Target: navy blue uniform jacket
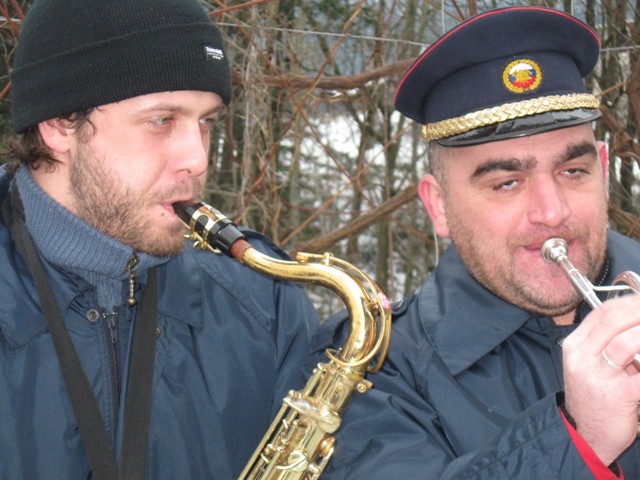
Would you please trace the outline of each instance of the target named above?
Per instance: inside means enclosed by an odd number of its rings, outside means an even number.
[[[337,437],[336,453],[324,479],[399,479],[518,479],[594,479],[572,442],[559,412],[557,396],[563,389],[560,343],[576,326],[556,326],[551,318],[535,315],[502,301],[476,282],[463,266],[456,250],[451,245],[442,258],[440,264],[421,289],[395,307],[390,354],[381,373],[369,376],[375,387],[363,395],[357,395],[347,411]],[[608,249],[610,268],[606,284],[624,269],[640,272],[640,244],[610,231]],[[640,479],[640,442],[636,441],[619,460],[626,480]],[[320,351],[338,340],[348,326],[336,319],[326,323],[319,332],[316,348]]]

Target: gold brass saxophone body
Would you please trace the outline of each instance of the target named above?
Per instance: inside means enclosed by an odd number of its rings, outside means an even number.
[[[298,253],[295,261],[285,261],[263,254],[250,245],[232,222],[215,209],[203,202],[193,205],[175,205],[175,211],[189,229],[188,237],[195,242],[194,247],[225,253],[256,270],[278,279],[311,283],[327,287],[336,293],[345,304],[350,318],[350,330],[348,338],[339,350],[326,350],[330,362],[318,364],[302,391],[289,391],[279,412],[238,479],[285,480],[313,480],[319,478],[333,454],[335,441],[333,434],[341,424],[341,416],[355,392],[364,393],[372,384],[364,378],[367,372],[379,369],[386,355],[390,331],[390,307],[388,299],[375,283],[361,271],[349,264],[326,253],[322,255]]]

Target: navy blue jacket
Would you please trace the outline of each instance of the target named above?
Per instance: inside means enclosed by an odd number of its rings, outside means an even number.
[[[308,353],[310,332],[316,327],[316,313],[301,286],[273,280],[225,256],[194,250],[189,244],[182,253],[157,269],[159,289],[158,320],[159,335],[156,346],[147,468],[147,479],[231,479],[237,476],[263,436],[289,389],[304,386],[302,368]],[[73,411],[34,284],[5,226],[0,223],[0,480],[73,480],[91,478]],[[127,379],[117,378],[110,333],[103,320],[97,321],[89,312],[97,307],[94,288],[82,280],[45,262],[45,267],[67,327],[98,402],[116,451],[120,449],[126,392],[118,393]],[[120,371],[126,377],[134,310],[120,319],[118,333]],[[248,233],[251,242],[259,249],[281,259],[285,254],[262,236]],[[7,194],[8,180],[5,174],[0,175],[0,200]]]
[[[367,377],[375,383],[373,389],[355,398],[347,411],[337,436],[336,453],[323,479],[492,479],[588,479],[593,477],[572,442],[558,409],[558,398],[563,389],[561,349],[559,344],[576,326],[556,326],[551,318],[534,315],[499,299],[475,281],[463,266],[456,250],[450,246],[437,268],[420,290],[394,307],[394,320],[389,357],[381,373]],[[606,282],[610,283],[616,274],[625,270],[640,272],[640,244],[610,231],[608,252],[611,268]],[[331,344],[339,344],[347,326],[338,318],[325,323],[318,334],[316,347],[319,352]],[[640,442],[636,441],[618,461],[627,479],[640,479]]]

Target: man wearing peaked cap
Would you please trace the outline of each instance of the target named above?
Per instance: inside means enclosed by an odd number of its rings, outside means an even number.
[[[394,100],[398,111],[422,125],[431,173],[421,179],[418,191],[438,235],[451,239],[439,263],[423,287],[395,306],[390,351],[382,371],[369,377],[376,388],[354,400],[338,433],[336,454],[326,477],[332,479],[415,479],[589,479],[640,478],[640,446],[637,438],[640,377],[633,360],[640,347],[640,294],[604,301],[604,307],[591,311],[559,265],[543,260],[541,249],[546,240],[560,237],[567,242],[569,260],[592,284],[610,284],[622,270],[640,271],[640,245],[607,229],[607,151],[594,137],[591,123],[599,117],[597,98],[586,90],[583,79],[596,66],[600,42],[591,28],[568,14],[539,7],[516,7],[488,11],[467,20],[440,38],[417,59],[401,80]],[[343,326],[323,325],[317,349],[339,340]]]
[[[496,10],[471,18],[441,38],[418,58],[402,78],[395,97],[395,106],[401,113],[424,126],[423,133],[426,140],[434,140],[443,145],[463,146],[534,134],[566,126],[590,122],[599,117],[597,97],[587,92],[582,79],[593,69],[598,59],[599,41],[593,30],[578,20],[564,13],[533,7]]]
[[[35,0],[26,14],[11,74],[13,120],[15,133],[0,173],[0,480],[141,479],[236,479],[255,450],[288,390],[304,385],[302,366],[308,355],[308,339],[316,324],[315,310],[301,287],[264,276],[230,258],[195,249],[185,243],[185,229],[175,206],[202,200],[212,128],[233,94],[223,38],[198,0]],[[286,260],[286,254],[265,237],[245,229],[246,239],[266,254]]]

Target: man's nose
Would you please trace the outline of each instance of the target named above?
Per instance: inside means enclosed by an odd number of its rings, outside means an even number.
[[[176,148],[174,164],[174,169],[178,172],[183,172],[190,176],[198,176],[204,173],[208,166],[209,134],[203,134],[202,130],[199,124],[184,127],[182,134],[178,136],[177,142],[179,142]]]
[[[530,195],[530,204],[528,212],[528,218],[531,223],[541,224],[546,226],[553,227],[561,225],[570,215],[571,211],[567,201],[566,193],[562,187],[553,178],[546,178],[544,179],[538,179],[533,182],[529,191]]]

